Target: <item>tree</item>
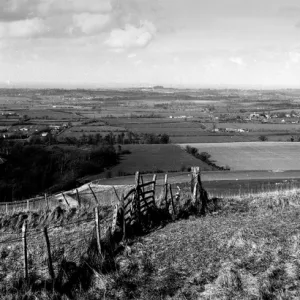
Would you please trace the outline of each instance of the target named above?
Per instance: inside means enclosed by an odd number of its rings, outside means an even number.
[[[164,134],[161,135],[160,139],[160,143],[164,144],[168,144],[170,139],[169,136],[170,135],[168,135],[164,133]]]
[[[261,135],[260,137],[259,135],[259,140],[262,141],[267,141],[268,139],[265,135]]]

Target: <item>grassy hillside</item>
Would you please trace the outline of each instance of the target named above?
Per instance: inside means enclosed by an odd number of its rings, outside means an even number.
[[[51,231],[50,241],[58,247],[55,253],[62,256],[64,251],[67,258],[79,265],[79,268],[73,265],[71,274],[82,279],[82,274],[87,274],[89,281],[87,285],[80,288],[73,282],[70,286],[70,278],[62,277],[64,284],[64,296],[55,293],[31,289],[21,286],[22,292],[17,291],[18,284],[10,274],[21,248],[9,246],[5,248],[0,242],[1,280],[7,284],[0,286],[0,294],[3,299],[25,299],[24,296],[41,299],[119,299],[186,299],[190,300],[197,299],[299,299],[300,295],[300,205],[299,190],[291,190],[217,200],[215,210],[202,218],[191,217],[168,224],[155,230],[148,234],[128,243],[114,258],[113,265],[117,268],[98,273],[92,259],[88,239],[92,232],[92,223],[81,227],[59,228]],[[10,224],[10,231],[14,229],[14,225],[19,224],[20,217],[16,215],[14,221],[1,219],[2,230],[7,230],[7,224]],[[83,217],[82,213],[64,216],[73,222]],[[40,262],[46,267],[46,261],[42,254],[34,264]],[[182,200],[188,200],[188,192],[183,191]],[[46,223],[52,220],[50,216],[43,219]],[[82,259],[77,261],[79,253],[84,253]],[[32,227],[37,229],[36,223],[32,221]],[[30,216],[38,223],[38,217]],[[44,243],[37,239],[39,246]],[[2,231],[1,242],[5,235]],[[60,221],[55,217],[55,224]],[[63,253],[61,247],[65,247]]]
[[[139,262],[137,270],[133,271],[126,270],[127,277],[120,280],[119,287],[124,299],[200,299],[299,299],[300,295],[299,289],[300,285],[300,228],[299,217],[300,211],[298,191],[263,194],[246,198],[223,199],[221,211],[201,219],[192,218],[169,224],[165,227],[143,238],[131,248],[131,257],[123,259],[129,263],[134,264]],[[145,266],[151,269],[151,276],[145,281]],[[134,289],[129,288],[129,283],[133,285]],[[143,255],[147,257],[146,264]],[[144,266],[140,263],[144,260]]]

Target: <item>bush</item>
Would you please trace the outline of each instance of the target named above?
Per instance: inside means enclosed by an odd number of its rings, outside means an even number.
[[[259,140],[262,141],[267,141],[268,139],[265,135],[261,135],[260,137],[259,135]]]

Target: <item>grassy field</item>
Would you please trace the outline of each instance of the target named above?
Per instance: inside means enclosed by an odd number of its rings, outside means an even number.
[[[276,132],[280,131],[284,132],[285,131],[299,131],[300,129],[300,124],[288,124],[282,123],[284,124],[280,124],[264,123],[266,124],[258,123],[218,123],[216,124],[217,128],[232,128],[239,129],[239,128],[252,131],[259,131],[257,132],[264,131],[276,131]],[[212,123],[205,123],[205,124],[208,128],[212,128]]]
[[[224,166],[228,165],[233,170],[300,170],[300,163],[299,159],[300,143],[286,142],[256,142],[254,143],[218,143],[188,144],[191,146],[199,149],[199,152],[207,152],[212,156],[212,160],[216,161],[216,165]],[[181,148],[185,148],[187,144],[180,144]]]
[[[228,134],[224,135],[212,134],[208,134],[206,135],[202,134],[198,136],[171,136],[171,142],[175,144],[198,143],[216,143],[249,142],[255,142],[260,141],[260,136],[265,135],[270,142],[283,142],[290,141],[292,136],[293,136],[296,142],[300,137],[300,133],[298,134],[293,133],[289,134],[279,133],[275,134],[265,133],[251,133],[247,134],[243,134],[233,135]]]
[[[31,109],[27,110],[21,110],[17,112],[21,115],[26,115],[33,119],[35,118],[39,119],[40,118],[47,118],[55,120],[71,120],[76,118],[78,117],[74,114],[70,112],[68,112],[52,109],[44,109],[38,110],[34,109]]]
[[[212,167],[209,166],[201,161],[186,153],[186,152],[176,145],[150,145],[142,144],[140,145],[126,145],[122,146],[122,149],[131,151],[131,154],[124,155],[119,165],[115,166],[111,171],[113,176],[117,176],[121,174],[133,174],[137,171],[144,172],[155,172],[180,171],[184,171],[189,167],[197,165],[201,167],[202,170],[212,170]]]

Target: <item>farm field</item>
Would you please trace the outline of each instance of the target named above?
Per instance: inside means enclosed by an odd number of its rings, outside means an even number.
[[[261,135],[265,135],[270,142],[286,142],[290,140],[293,135],[297,142],[300,136],[300,132],[298,133],[289,133],[291,134],[283,133],[279,133],[273,134],[266,132],[262,133],[255,133],[232,135],[228,134],[226,135],[208,134],[206,135],[202,134],[198,136],[171,136],[171,142],[175,144],[179,144],[183,143],[183,144],[191,142],[192,143],[217,143],[240,142],[258,142]]]
[[[26,115],[31,118],[33,119],[35,118],[39,119],[40,118],[45,118],[61,120],[71,120],[75,118],[77,116],[70,112],[61,111],[59,110],[42,109],[40,110],[31,109],[27,110],[21,110],[17,112],[21,115]]]
[[[216,124],[217,128],[228,128],[239,129],[239,128],[258,132],[263,131],[292,131],[299,131],[300,133],[300,124],[274,124],[268,123],[264,124],[260,123],[218,123]],[[208,128],[212,128],[212,123],[204,123],[204,125]]]
[[[193,157],[176,145],[166,144],[156,145],[143,144],[139,145],[126,145],[122,146],[122,150],[127,150],[131,151],[131,154],[127,154],[122,157],[120,164],[111,169],[112,176],[117,176],[123,174],[134,174],[137,170],[144,173],[151,172],[155,172],[180,171],[186,169],[191,166],[198,165],[204,170],[212,170],[212,167]]]
[[[229,166],[233,170],[276,170],[280,171],[285,170],[300,170],[300,163],[299,159],[300,143],[286,142],[256,142],[242,143],[238,142],[236,143],[206,143],[198,144],[200,143],[179,144],[183,149],[188,145],[197,148],[201,152],[207,152],[211,155],[211,159],[215,161],[217,165],[224,166]]]

